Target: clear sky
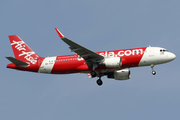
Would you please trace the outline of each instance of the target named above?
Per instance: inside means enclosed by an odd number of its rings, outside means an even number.
[[[1,62],[0,67],[0,119],[3,120],[121,120],[167,120],[180,118],[180,79],[179,75],[180,31],[180,0],[88,0],[20,0],[1,0],[0,5],[0,58]],[[52,56],[73,54],[65,43],[61,41],[54,29],[56,27],[68,38],[93,51],[117,50],[120,49],[151,46],[163,47],[176,54],[176,59],[169,63],[161,65],[155,66],[157,74],[153,77],[150,66],[131,69],[131,79],[126,81],[118,81],[101,77],[104,83],[100,88],[96,83],[97,78],[89,79],[86,74],[56,75],[39,74],[35,73],[19,71],[5,68],[10,63],[4,56],[14,56],[8,37],[8,35],[15,34],[19,36],[39,55],[43,57]]]

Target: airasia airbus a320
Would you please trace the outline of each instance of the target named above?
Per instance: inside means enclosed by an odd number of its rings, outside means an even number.
[[[71,51],[77,53],[77,54],[61,56],[49,57],[44,58],[37,55],[25,42],[21,40],[21,38],[16,35],[10,35],[9,37],[10,41],[15,57],[5,57],[13,63],[8,64],[7,67],[8,68],[26,71],[42,73],[53,74],[62,74],[81,73],[85,73],[91,78],[98,77],[97,83],[99,86],[103,84],[101,77],[103,76],[107,76],[107,78],[111,78],[117,80],[126,80],[130,79],[130,70],[125,68],[147,66],[151,66],[152,70],[152,74],[155,75],[154,66],[160,64],[166,63],[171,61],[176,58],[175,54],[169,52],[165,49],[160,47],[150,47],[152,46],[147,47],[128,49],[108,51],[94,52],[68,39],[56,28],[55,29],[59,36],[64,42],[70,46]]]

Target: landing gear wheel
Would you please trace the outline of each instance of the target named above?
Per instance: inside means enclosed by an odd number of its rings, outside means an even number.
[[[99,79],[96,81],[99,86],[101,86],[103,83],[101,79]]]
[[[157,73],[153,70],[152,73],[154,75]]]
[[[153,75],[157,74],[156,73],[154,70],[154,64],[151,64],[152,72]]]
[[[96,75],[97,75],[95,71],[91,71],[91,75],[92,77],[96,77]]]

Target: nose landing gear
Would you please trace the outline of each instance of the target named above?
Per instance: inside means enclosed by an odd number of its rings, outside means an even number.
[[[152,70],[152,74],[155,75],[156,73],[156,71],[154,71],[154,64],[151,65]]]
[[[156,71],[153,70],[152,73],[154,76],[156,73]]]

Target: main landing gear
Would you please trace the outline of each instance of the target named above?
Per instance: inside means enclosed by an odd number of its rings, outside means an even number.
[[[97,75],[95,71],[91,71],[91,75],[92,77],[96,77]]]
[[[151,65],[152,70],[152,74],[155,75],[156,73],[156,71],[154,71],[154,64]]]
[[[99,77],[99,78],[96,82],[100,87],[103,83],[101,79],[101,75],[98,75]],[[97,75],[97,74],[94,70],[92,72],[91,70],[91,75],[92,77],[96,77]]]
[[[96,82],[100,87],[103,83],[100,77]]]

